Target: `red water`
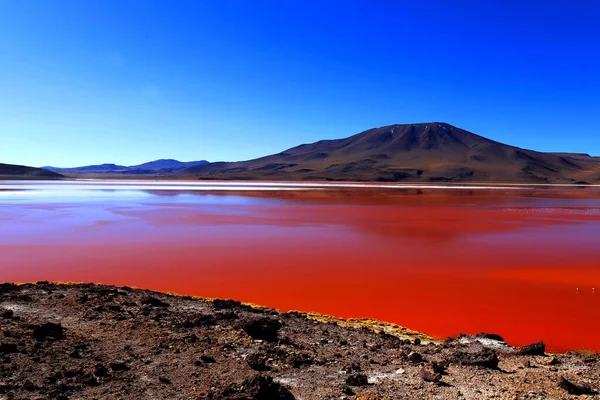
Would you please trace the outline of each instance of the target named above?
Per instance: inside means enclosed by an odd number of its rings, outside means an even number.
[[[8,202],[0,200],[0,281],[88,281],[148,288],[209,297],[233,298],[286,310],[316,311],[342,317],[370,317],[392,322],[442,338],[461,333],[494,332],[516,346],[543,339],[552,351],[587,349],[600,351],[600,199],[594,195],[526,196],[510,192],[418,192],[399,195],[331,191],[325,192],[208,195],[204,194],[146,192],[126,198],[105,196],[99,199],[68,201],[67,196],[47,201],[44,195],[30,198],[25,194]]]

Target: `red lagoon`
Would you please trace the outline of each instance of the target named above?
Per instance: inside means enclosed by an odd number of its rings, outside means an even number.
[[[543,339],[553,352],[586,349],[600,351],[600,201],[599,191],[555,190],[479,190],[379,189],[218,192],[179,190],[130,190],[50,189],[13,191],[0,191],[0,281],[80,281],[133,286],[207,297],[232,298],[286,310],[316,311],[341,317],[368,317],[392,322],[442,338],[462,333],[491,332],[500,334],[511,344],[520,345]]]

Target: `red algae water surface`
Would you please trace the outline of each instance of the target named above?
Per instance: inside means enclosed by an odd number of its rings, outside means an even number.
[[[494,332],[516,346],[543,339],[552,352],[585,349],[600,351],[600,197],[599,189],[529,188],[459,189],[387,186],[376,188],[354,187],[310,187],[275,184],[202,184],[118,182],[50,183],[0,182],[0,281],[81,281],[133,286],[207,297],[232,298],[286,310],[316,311],[341,317],[369,317],[392,322],[442,338],[463,333]]]

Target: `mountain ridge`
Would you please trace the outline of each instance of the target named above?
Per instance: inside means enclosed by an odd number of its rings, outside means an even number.
[[[41,168],[38,168],[20,165],[0,163],[0,179],[60,179],[65,177],[57,172],[52,171],[48,171]]]
[[[200,179],[262,179],[285,180],[337,180],[411,182],[453,182],[484,181],[539,183],[579,183],[600,181],[600,158],[568,153],[544,153],[505,144],[442,122],[430,122],[410,124],[395,124],[367,130],[342,139],[329,139],[296,146],[278,153],[247,161],[210,163],[185,169],[179,174]]]
[[[42,167],[44,170],[66,173],[84,174],[89,173],[105,173],[109,174],[113,173],[128,174],[128,173],[135,174],[170,173],[187,168],[204,164],[209,162],[204,160],[183,162],[173,159],[160,159],[140,164],[128,166],[113,164],[115,163],[108,163],[75,167],[69,167],[65,168],[61,167],[48,166]]]

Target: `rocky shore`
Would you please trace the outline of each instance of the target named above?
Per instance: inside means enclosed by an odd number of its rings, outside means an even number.
[[[176,296],[144,290],[88,284],[60,285],[40,282],[26,285],[0,284],[0,399],[294,399],[600,399],[600,355],[573,353],[549,355],[542,342],[519,348],[508,345],[498,335],[486,334],[459,337],[438,342],[396,329],[393,334],[382,331],[383,325],[346,323],[330,318],[321,318],[297,312],[283,313],[270,309],[253,307],[231,300],[208,300]]]

